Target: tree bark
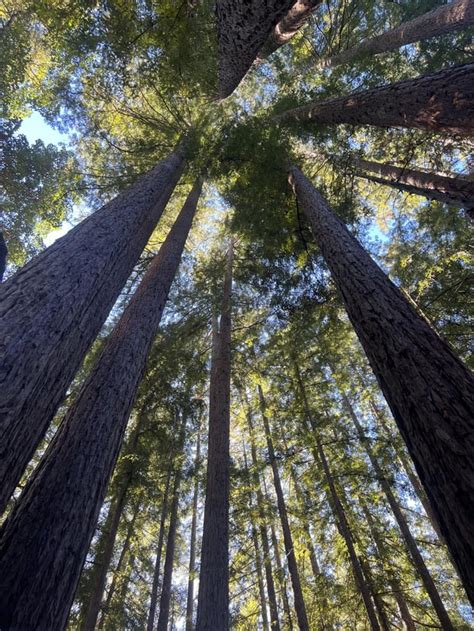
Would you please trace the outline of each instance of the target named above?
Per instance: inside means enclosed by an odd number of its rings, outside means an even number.
[[[5,241],[4,236],[2,231],[0,231],[0,284],[3,280],[3,276],[5,272],[6,268],[8,253],[8,249]]]
[[[279,549],[279,543],[276,534],[274,523],[271,520],[270,525],[270,529],[272,545],[274,552],[277,571],[277,576],[280,588],[281,597],[286,621],[286,628],[292,631],[293,625],[292,615],[287,592],[287,588],[286,577]],[[264,483],[265,496],[268,498],[268,494],[265,485],[265,481],[263,477]]]
[[[97,363],[65,417],[60,428],[2,529],[3,538],[0,543],[0,626],[4,629],[35,627],[37,631],[63,629],[112,470],[114,466],[137,389],[144,370],[148,352],[155,336],[195,212],[202,184],[198,179],[158,254],[154,258],[140,285],[107,342]]]
[[[2,512],[21,477],[37,446],[42,439],[87,351],[96,337],[156,225],[183,171],[184,159],[182,150],[178,150],[143,177],[133,186],[86,219],[30,262],[0,287],[0,512]]]
[[[197,526],[197,516],[199,493],[199,482],[198,471],[200,464],[201,451],[200,446],[201,445],[200,430],[198,430],[196,450],[195,461],[195,476],[192,506],[192,516],[190,542],[190,553],[188,575],[187,602],[186,607],[186,626],[185,631],[193,631],[194,588],[195,573]]]
[[[474,602],[474,462],[474,379],[471,373],[405,299],[400,291],[387,277],[333,213],[307,178],[297,168],[292,168],[290,177],[302,208],[309,221],[315,238],[342,296],[349,316],[394,416],[434,510],[441,530],[462,577],[469,598]]]
[[[296,0],[268,0],[263,3],[259,0],[217,0],[216,7],[219,59],[219,98],[225,98],[231,94],[239,84],[253,64],[259,51],[265,43],[275,27],[288,12]]]
[[[454,631],[454,627],[447,612],[431,575],[418,548],[416,541],[411,532],[410,528],[387,479],[384,474],[360,423],[349,399],[343,393],[342,397],[346,408],[355,426],[359,439],[365,450],[368,456],[383,492],[389,504],[396,521],[399,527],[413,563],[421,579],[439,619],[443,629],[450,631]]]
[[[468,211],[474,210],[474,181],[459,177],[450,177],[396,166],[389,164],[378,163],[361,159],[355,161],[356,175],[369,180],[428,198],[464,208]],[[363,171],[369,171],[377,174],[377,176],[369,176]]]
[[[448,4],[443,5],[372,38],[364,40],[357,45],[339,53],[330,58],[325,62],[325,66],[330,67],[351,62],[359,57],[378,54],[398,49],[402,46],[425,39],[436,37],[462,29],[474,24],[474,0],[457,0]]]
[[[273,443],[268,419],[266,413],[266,403],[260,383],[258,386],[258,393],[262,418],[264,426],[267,447],[271,464],[279,514],[281,522],[286,556],[293,589],[294,603],[298,624],[300,631],[309,631],[309,624],[301,586],[292,537],[281,483],[280,476],[275,456]]]
[[[474,137],[474,120],[472,113],[474,98],[474,62],[440,71],[436,73],[387,85],[381,87],[353,93],[347,96],[309,104],[284,112],[273,117],[272,121],[307,121],[319,124],[329,124],[370,125],[382,127],[392,127],[415,128],[470,137]]]
[[[231,345],[231,308],[233,245],[232,241],[228,251],[222,299],[219,330],[212,359],[209,404],[209,423],[207,475],[202,544],[196,631],[213,631],[217,629],[225,631],[229,628],[229,531],[229,459]]]

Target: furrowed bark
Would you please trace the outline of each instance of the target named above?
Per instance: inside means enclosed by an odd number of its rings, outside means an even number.
[[[364,40],[357,45],[335,55],[327,60],[324,65],[330,67],[352,62],[362,56],[374,55],[394,50],[402,46],[425,39],[436,37],[468,27],[474,24],[474,0],[458,0],[438,7],[433,10],[415,18],[372,38]]]
[[[457,134],[467,137],[474,137],[474,119],[472,112],[474,105],[474,62],[442,70],[436,73],[363,91],[355,92],[347,96],[309,104],[273,116],[271,120],[280,122],[292,120],[313,122],[317,124],[329,124],[370,125],[384,127],[416,128],[442,133]]]
[[[229,462],[230,402],[231,340],[231,308],[233,245],[232,241],[228,251],[221,307],[220,322],[212,359],[209,404],[209,426],[206,494],[201,555],[201,566],[199,586],[196,631],[212,631],[216,629],[226,631],[229,627],[229,531]]]
[[[82,566],[87,552],[110,476],[116,460],[132,405],[145,367],[147,355],[157,331],[172,282],[176,273],[195,212],[202,184],[198,179],[158,254],[154,258],[141,283],[108,340],[97,363],[65,417],[59,430],[4,525],[0,545],[0,627],[4,630],[35,627],[36,631],[56,631],[64,628]]]
[[[2,282],[6,267],[8,254],[8,249],[5,241],[4,236],[2,231],[0,231],[0,283]]]
[[[179,149],[144,176],[134,185],[78,225],[48,248],[0,286],[0,513],[4,509],[34,452],[45,433],[86,353],[92,344],[151,235],[184,169],[184,152]]]
[[[461,575],[468,596],[474,604],[474,462],[474,377],[423,318],[419,315],[329,208],[325,201],[311,183],[297,168],[292,167],[290,178],[302,209],[309,221],[313,234],[343,299],[349,316],[412,457],[417,471],[434,510],[439,526]]]

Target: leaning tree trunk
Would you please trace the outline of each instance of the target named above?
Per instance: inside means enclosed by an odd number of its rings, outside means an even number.
[[[4,508],[35,450],[44,435],[88,349],[96,337],[156,225],[184,168],[183,150],[179,149],[142,178],[133,186],[86,219],[29,263],[0,287],[0,513]]]
[[[441,530],[462,577],[469,598],[474,603],[474,462],[474,377],[428,324],[414,309],[329,208],[324,200],[308,179],[297,168],[292,168],[290,178],[301,206],[309,221],[315,238],[341,293],[349,316],[399,427],[436,515]]]
[[[212,358],[209,405],[208,462],[201,556],[201,565],[199,585],[196,631],[228,630],[229,624],[229,482],[230,387],[231,357],[231,306],[233,247],[233,241],[228,251],[221,307],[220,323]]]
[[[216,7],[219,59],[219,97],[224,98],[230,95],[239,84],[256,59],[258,52],[263,46],[275,27],[288,12],[296,0],[268,0],[264,3],[259,0],[217,0]]]
[[[437,588],[421,554],[415,539],[411,532],[407,521],[392,490],[391,486],[380,465],[359,421],[350,401],[345,395],[342,395],[345,406],[355,426],[359,439],[365,450],[369,458],[378,481],[387,500],[397,523],[399,527],[413,563],[422,581],[426,591],[436,612],[443,629],[450,631],[454,631],[454,627],[445,608]]]
[[[379,54],[397,49],[404,45],[456,31],[474,24],[474,0],[456,0],[455,1],[438,7],[433,10],[415,18],[372,38],[364,40],[357,45],[337,54],[326,61],[324,66],[331,67],[350,62],[360,57]]]
[[[199,493],[199,480],[198,473],[200,465],[201,451],[201,433],[199,428],[198,430],[194,472],[195,478],[192,505],[192,516],[190,542],[190,552],[188,574],[187,601],[186,608],[186,626],[185,631],[192,631],[193,629],[194,590],[196,555],[197,523],[197,517]]]
[[[474,62],[449,68],[436,73],[363,91],[355,92],[347,96],[306,105],[284,112],[273,117],[273,121],[307,121],[319,124],[329,124],[372,125],[382,127],[393,127],[416,128],[471,137],[474,135],[474,119],[472,112],[474,97]]]
[[[309,624],[297,565],[292,537],[288,519],[287,511],[277,463],[275,457],[274,448],[269,423],[266,412],[266,403],[260,383],[258,386],[258,393],[268,451],[271,464],[279,514],[282,527],[285,551],[293,589],[294,603],[298,624],[300,631],[309,631]]]
[[[474,211],[474,182],[461,177],[451,177],[429,172],[423,172],[407,168],[359,159],[355,161],[356,175],[371,181],[390,186],[403,191],[464,208],[468,211],[473,219],[472,211]],[[381,177],[367,175],[364,171],[369,171]]]
[[[0,282],[2,282],[6,267],[7,262],[8,250],[4,237],[3,233],[4,232],[0,231]]]
[[[195,212],[202,184],[198,179],[158,254],[154,258],[141,283],[108,340],[98,361],[67,414],[53,441],[4,525],[0,545],[0,628],[7,629],[35,627],[37,631],[63,629],[112,470],[114,466],[137,389],[144,370],[148,352],[158,329],[161,317]]]

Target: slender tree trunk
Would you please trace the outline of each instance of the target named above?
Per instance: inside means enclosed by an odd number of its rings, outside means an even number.
[[[263,421],[268,451],[271,464],[279,514],[281,522],[283,534],[285,550],[292,584],[294,597],[294,605],[300,631],[309,631],[309,625],[299,575],[287,513],[278,467],[275,457],[274,448],[270,430],[269,422],[266,413],[266,403],[262,389],[259,383],[258,388],[258,393],[261,413]]]
[[[442,532],[462,577],[469,598],[474,602],[474,462],[474,379],[471,373],[405,299],[401,293],[350,234],[345,226],[331,211],[322,197],[298,169],[292,168],[291,176],[300,204],[310,223],[314,236],[331,271],[335,282],[341,293],[349,316],[399,427],[434,510]]]
[[[325,66],[335,66],[351,62],[359,57],[378,54],[398,49],[404,45],[456,31],[474,24],[474,0],[456,0],[447,4],[445,4],[372,38],[364,40],[357,45],[346,50],[332,57],[326,61]]]
[[[156,225],[184,168],[183,152],[179,149],[142,178],[133,186],[86,219],[30,262],[0,287],[0,469],[0,513],[4,508],[45,433],[87,351],[96,337]]]
[[[193,631],[194,588],[195,574],[196,550],[197,528],[197,516],[199,493],[199,483],[198,470],[200,465],[201,439],[200,430],[198,430],[195,461],[195,476],[192,506],[192,516],[190,542],[190,553],[188,575],[187,604],[186,605],[186,627],[185,631]]]
[[[444,203],[461,207],[469,211],[474,208],[474,182],[460,177],[450,177],[433,173],[428,173],[389,164],[378,163],[361,159],[354,162],[359,176],[369,180],[396,188],[400,190],[426,197],[426,198],[440,201]],[[363,172],[368,171],[378,174],[376,176],[369,176]]]
[[[159,580],[161,567],[161,560],[163,548],[165,528],[165,525],[168,513],[169,501],[169,491],[172,473],[172,463],[170,462],[168,469],[160,519],[160,523],[156,553],[150,602],[147,621],[147,631],[153,631],[158,595]]]
[[[367,90],[356,92],[344,97],[309,104],[284,112],[273,117],[273,121],[308,121],[317,124],[329,124],[372,125],[382,127],[394,127],[415,128],[470,137],[474,136],[474,120],[471,113],[474,99],[474,62],[446,69],[436,73]]]
[[[98,361],[67,414],[53,441],[2,529],[3,538],[0,543],[0,626],[4,629],[35,627],[36,631],[63,629],[112,470],[115,463],[135,395],[143,373],[148,352],[158,329],[161,317],[195,212],[202,184],[198,179],[158,254],[153,260],[140,285],[107,342]]]
[[[287,628],[291,631],[293,628],[292,614],[287,593],[287,588],[286,577],[279,549],[279,543],[276,534],[274,523],[271,520],[270,525],[271,539],[274,552],[277,571],[277,576],[280,587],[281,599],[282,599],[283,609],[285,616]],[[265,496],[268,497],[267,491],[265,488]]]
[[[276,25],[258,54],[258,59],[263,59],[267,57],[284,45],[295,36],[299,29],[303,27],[309,19],[316,8],[321,2],[321,0],[296,0],[288,12]]]
[[[4,236],[2,231],[0,231],[0,283],[2,282],[4,273],[5,273],[7,261],[8,253],[8,249],[5,241]]]
[[[424,586],[440,621],[443,629],[450,631],[454,631],[454,627],[447,612],[431,575],[418,548],[416,541],[412,534],[408,524],[399,504],[367,438],[349,399],[344,395],[342,395],[345,406],[355,426],[359,439],[365,450],[368,456],[381,487],[384,493],[399,527],[406,545],[415,567],[422,580]]]
[[[263,3],[259,0],[217,0],[216,7],[219,59],[219,97],[224,98],[230,95],[239,84],[256,59],[258,52],[272,33],[274,28],[289,11],[295,0],[268,0]]]
[[[219,332],[217,338],[217,347],[212,357],[209,409],[208,461],[203,531],[196,631],[213,631],[217,629],[225,631],[229,628],[229,556],[228,552],[229,538],[228,528],[229,500],[229,459],[230,405],[231,337],[231,306],[233,247],[233,241],[228,251],[221,309]]]

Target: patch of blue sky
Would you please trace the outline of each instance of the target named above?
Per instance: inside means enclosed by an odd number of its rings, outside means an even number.
[[[69,145],[70,141],[69,136],[55,129],[47,123],[43,116],[38,112],[33,112],[31,115],[23,120],[17,132],[17,133],[25,135],[31,145],[37,140],[41,140],[46,144],[62,144]]]

